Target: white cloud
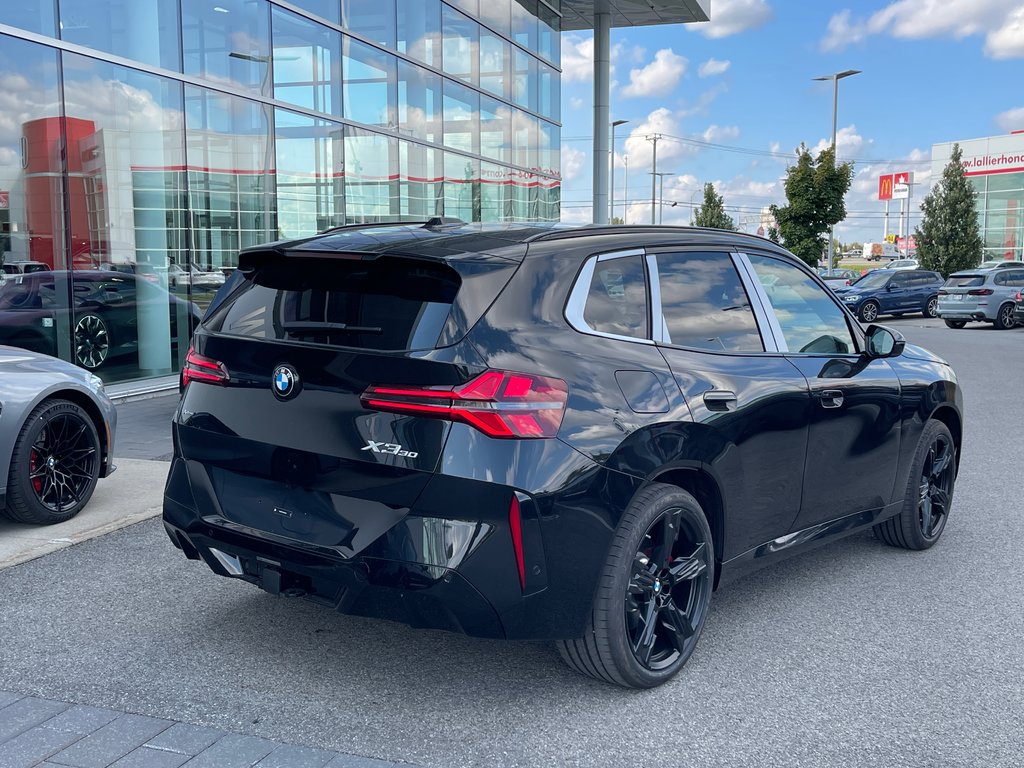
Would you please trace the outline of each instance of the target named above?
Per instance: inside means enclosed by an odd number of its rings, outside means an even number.
[[[688,24],[687,28],[692,31],[698,31],[706,37],[714,39],[726,37],[761,27],[773,17],[773,11],[765,0],[713,0],[711,6],[710,21],[705,23]]]
[[[586,162],[587,158],[586,153],[564,143],[561,148],[561,173],[563,181],[570,181],[578,177]]]
[[[572,97],[570,100],[570,105],[573,111],[578,111],[583,108],[585,103],[583,98],[578,97]]]
[[[682,117],[687,117],[697,115],[703,115],[707,113],[708,109],[717,97],[725,93],[729,90],[728,85],[724,82],[719,82],[713,87],[701,94],[695,102],[681,108],[678,113]]]
[[[712,124],[703,132],[702,137],[706,142],[717,143],[738,138],[740,134],[740,130],[738,126],[720,126]]]
[[[731,67],[731,60],[719,60],[712,58],[700,65],[698,72],[700,78],[712,77],[723,74]]]
[[[873,144],[873,140],[865,139],[862,135],[858,134],[855,124],[838,129],[836,139],[837,155],[840,162],[857,158],[863,155],[864,150]],[[811,154],[815,156],[831,145],[831,137],[821,139],[814,147],[810,148]]]
[[[650,113],[641,123],[632,130],[624,143],[624,149],[629,158],[629,168],[645,174],[651,170],[653,155],[653,143],[645,138],[655,134],[681,135],[681,129],[676,116],[668,108],[660,108]],[[665,169],[661,164],[698,152],[697,148],[692,145],[669,139],[663,139],[658,142],[657,148],[659,168]]]
[[[560,211],[560,219],[561,223],[576,225],[581,225],[593,223],[592,210],[592,206],[588,205],[569,207],[562,205]]]
[[[995,123],[1001,130],[1007,133],[1018,130],[1024,130],[1024,107],[1018,107],[1001,113],[995,117]]]
[[[592,79],[593,73],[594,42],[593,37],[585,38],[572,34],[567,34],[562,37],[561,50],[562,82],[585,81]]]
[[[667,95],[677,86],[679,81],[685,73],[688,63],[687,59],[674,53],[671,49],[662,49],[657,52],[653,61],[642,68],[630,70],[630,84],[622,90],[622,95],[626,97],[637,97],[657,95]]]
[[[871,35],[886,34],[898,39],[920,39],[947,37],[959,40],[969,36],[985,34],[985,54],[997,59],[1024,57],[1024,8],[1019,0],[896,0],[868,17],[855,19],[848,8],[832,16],[820,45],[823,51],[837,51],[862,41]]]

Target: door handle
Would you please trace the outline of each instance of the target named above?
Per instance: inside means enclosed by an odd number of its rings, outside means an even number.
[[[712,411],[727,411],[736,406],[737,402],[737,397],[735,393],[731,391],[721,390],[708,390],[703,395],[703,400],[707,408]]]
[[[844,396],[842,390],[822,390],[819,394],[823,408],[838,408],[842,406],[844,401]]]

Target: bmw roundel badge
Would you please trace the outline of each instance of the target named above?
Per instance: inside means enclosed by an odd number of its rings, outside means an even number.
[[[289,399],[297,393],[300,387],[300,380],[296,371],[289,365],[283,364],[275,368],[272,380],[272,388],[274,395],[280,399]]]

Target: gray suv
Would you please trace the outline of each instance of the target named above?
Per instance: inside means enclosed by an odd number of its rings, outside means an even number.
[[[967,270],[952,274],[939,292],[938,314],[949,328],[963,328],[968,321],[991,322],[998,329],[1012,328],[1017,323],[1014,316],[1015,296],[1024,286],[1024,268],[992,268]]]

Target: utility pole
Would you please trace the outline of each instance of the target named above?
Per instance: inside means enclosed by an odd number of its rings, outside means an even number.
[[[651,225],[656,224],[656,203],[657,181],[657,144],[661,137],[659,133],[645,138],[653,143],[652,171],[651,210]]]
[[[623,159],[624,169],[623,173],[624,179],[624,199],[623,204],[624,208],[623,215],[623,225],[628,224],[628,154],[624,154]]]

